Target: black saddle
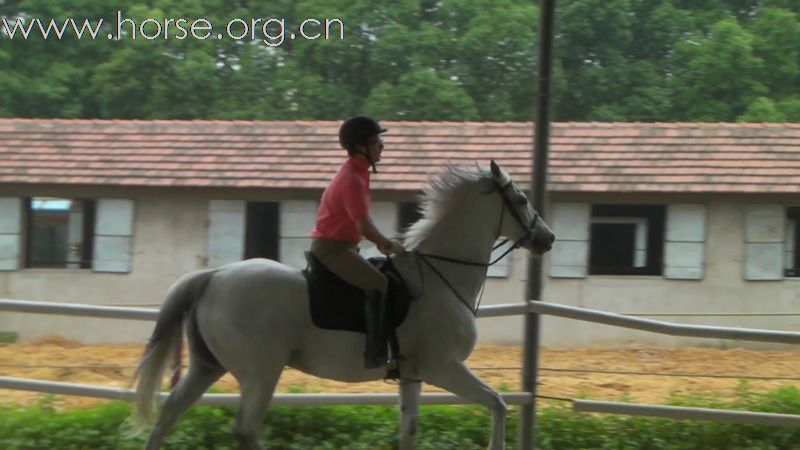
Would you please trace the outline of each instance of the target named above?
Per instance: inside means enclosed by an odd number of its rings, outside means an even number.
[[[310,252],[306,252],[307,266],[302,272],[308,285],[310,308],[313,323],[319,328],[337,330],[342,330],[366,333],[365,301],[366,293],[361,289],[348,283],[336,275],[323,265],[319,259]],[[386,299],[385,329],[391,341],[395,344],[394,331],[406,318],[412,298],[405,283],[388,258],[384,257],[375,257],[367,259],[388,278],[388,289]]]

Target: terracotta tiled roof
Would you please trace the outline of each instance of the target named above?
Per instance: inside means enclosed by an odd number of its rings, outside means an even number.
[[[337,144],[338,121],[133,121],[0,119],[0,183],[69,184],[140,186],[323,188],[341,163],[344,153]],[[557,123],[552,125],[549,176],[549,190],[559,192],[800,192],[800,124],[592,123]],[[386,151],[372,184],[376,189],[417,190],[427,185],[428,176],[444,164],[486,164],[493,157],[524,186],[530,179],[533,124],[521,123],[384,122],[391,131],[385,135]]]

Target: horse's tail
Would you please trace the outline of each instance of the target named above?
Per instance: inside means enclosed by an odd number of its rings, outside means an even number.
[[[143,354],[135,370],[132,381],[137,382],[134,405],[131,418],[126,425],[128,429],[128,435],[135,435],[140,433],[150,424],[155,407],[155,395],[160,389],[163,376],[167,363],[179,348],[182,337],[182,322],[186,314],[204,290],[215,270],[211,269],[191,273],[184,276],[172,285],[160,310],[154,330],[147,344]]]

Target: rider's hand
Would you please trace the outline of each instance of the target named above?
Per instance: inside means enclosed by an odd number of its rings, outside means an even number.
[[[385,255],[389,256],[393,254],[403,254],[405,251],[404,247],[397,241],[393,240],[390,240],[385,243],[378,246],[378,250]]]

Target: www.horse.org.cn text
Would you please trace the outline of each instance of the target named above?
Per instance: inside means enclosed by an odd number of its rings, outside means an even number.
[[[14,19],[0,18],[0,39],[19,40],[39,39],[50,40],[80,39],[95,40],[183,40],[188,39],[205,40],[214,39],[221,40],[225,39],[259,41],[268,46],[275,47],[283,45],[286,41],[299,39],[306,40],[344,40],[345,26],[341,19],[323,19],[309,18],[297,20],[296,25],[288,24],[286,18],[235,18],[227,21],[224,25],[216,26],[213,21],[205,18],[149,18],[141,20],[126,17],[118,10],[114,21],[69,18],[65,19],[18,17]]]

